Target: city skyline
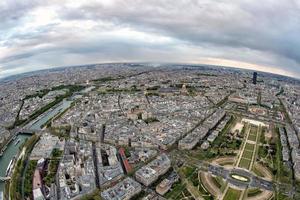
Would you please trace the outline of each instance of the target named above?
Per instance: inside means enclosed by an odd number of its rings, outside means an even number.
[[[106,64],[64,68],[40,71],[6,79],[0,82],[0,200],[13,199],[19,200],[24,199],[64,200],[72,199],[119,200],[141,199],[146,200],[190,200],[203,198],[230,200],[246,199],[300,199],[300,82],[295,79],[272,74],[220,67],[170,64],[130,63]]]
[[[300,0],[265,0],[216,0],[75,0],[0,0],[0,200],[200,200],[278,200],[300,199]]]
[[[300,41],[298,35],[300,35],[299,15],[300,5],[299,1],[290,1],[280,2],[271,0],[263,3],[256,1],[247,2],[233,1],[228,2],[224,1],[217,2],[205,1],[163,1],[159,3],[152,1],[89,1],[88,4],[78,0],[76,4],[70,1],[53,1],[44,3],[37,1],[24,1],[20,2],[4,1],[0,2],[0,21],[2,25],[0,29],[0,78],[25,72],[49,68],[57,66],[67,66],[96,63],[113,62],[159,62],[203,64],[244,68],[290,76],[300,78],[300,72]]]

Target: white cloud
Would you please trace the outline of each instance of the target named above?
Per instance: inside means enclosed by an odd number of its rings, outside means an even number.
[[[203,0],[199,1],[193,0],[164,0],[160,1],[152,0],[94,0],[88,1],[54,0],[41,3],[40,1],[26,0],[19,2],[5,0],[0,3],[0,61],[0,72],[2,76],[36,69],[40,66],[45,67],[112,61],[147,61],[188,62],[208,62],[212,64],[222,64],[241,65],[241,67],[256,68],[260,70],[299,76],[300,70],[300,13],[299,2],[290,0],[285,1],[269,0],[263,2],[256,0],[239,1],[235,0],[223,0],[217,1]]]

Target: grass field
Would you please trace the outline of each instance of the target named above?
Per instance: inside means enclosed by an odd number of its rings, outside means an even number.
[[[242,168],[249,169],[251,162],[252,157],[254,153],[255,147],[255,145],[254,144],[246,143],[244,151],[242,155],[242,157],[238,166]]]
[[[182,182],[178,183],[175,183],[172,187],[171,191],[168,192],[165,196],[165,198],[170,199],[178,199],[182,198],[182,192],[184,191],[185,187]]]
[[[249,189],[247,192],[247,197],[252,197],[257,195],[263,192],[261,191],[263,190],[261,190],[257,188],[252,188],[254,189]]]
[[[253,151],[255,147],[255,145],[254,144],[246,143],[245,150],[248,150]]]
[[[254,168],[253,166],[252,170],[256,175],[260,177],[264,177],[264,175],[265,174],[261,173],[261,171],[256,168],[254,164]]]
[[[241,191],[230,188],[229,188],[227,192],[224,197],[224,200],[238,200],[240,198],[241,192]]]
[[[253,141],[255,142],[256,140],[257,135],[255,134],[249,134],[248,139],[248,140]]]
[[[221,181],[221,178],[217,177],[212,177],[212,179],[215,185],[220,189],[224,183],[221,183],[222,179]]]
[[[249,142],[246,141],[245,147],[243,152],[242,155],[241,159],[238,165],[238,166],[242,168],[249,169],[250,165],[251,165],[251,161],[255,151],[255,144],[249,143],[250,141],[255,142],[256,142],[257,136],[257,132],[258,128],[255,126],[251,126],[250,128],[250,132],[247,139]]]
[[[242,158],[246,158],[251,160],[252,159],[253,151],[245,150],[244,151],[242,157]]]
[[[250,135],[251,134],[256,135],[258,127],[253,125],[251,125]]]
[[[240,162],[238,166],[242,168],[249,169],[251,162],[252,161],[244,158],[241,158]]]

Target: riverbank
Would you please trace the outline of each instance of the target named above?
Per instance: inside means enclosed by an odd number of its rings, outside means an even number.
[[[25,142],[30,136],[31,135],[25,134],[18,134],[15,139],[15,140],[19,140],[21,141],[17,143],[19,144],[15,144],[12,139],[7,145],[7,146],[6,150],[3,152],[3,156],[1,157],[0,158],[0,167],[1,165],[0,171],[0,175],[1,177],[5,177],[7,168],[11,160],[16,156],[17,159],[19,149]],[[5,182],[0,182],[0,191],[4,192],[5,188]]]
[[[24,131],[32,134],[33,133],[42,129],[43,125],[45,124],[55,117],[66,111],[72,104],[76,99],[74,96],[78,95],[73,91],[68,95],[62,101],[50,108],[25,126],[21,129],[17,128],[14,130],[10,130],[14,133],[8,141],[6,145],[4,145],[2,156],[0,158],[0,176],[5,178],[6,174],[6,170],[11,160],[15,157],[19,157],[20,149],[30,135],[23,133]],[[7,190],[14,191],[9,193],[10,199],[20,199],[22,187],[20,184],[20,173],[23,177],[23,171],[22,173],[24,163],[30,152],[33,146],[29,145],[25,145],[31,148],[27,148],[24,157],[22,155],[22,159],[16,159],[15,164],[10,171],[13,171],[13,175],[9,184],[5,184],[5,182],[0,182],[0,192],[4,192],[5,198],[6,200],[8,196]],[[79,94],[84,94],[88,92],[94,88],[92,87],[84,88],[86,87],[79,87],[85,89],[80,91]],[[21,140],[15,144],[14,144],[13,140]],[[8,190],[8,185],[10,186]],[[35,137],[36,135],[31,136]],[[69,95],[73,94],[73,96]]]
[[[39,139],[39,137],[38,135],[34,135],[28,139],[24,144],[23,146],[23,150],[24,152],[22,156],[19,155],[19,158],[14,168],[11,178],[11,180],[9,185],[9,189],[8,193],[6,190],[6,195],[9,194],[10,199],[18,200],[20,199],[21,200],[22,198],[22,182],[24,174],[25,167],[28,161],[28,158],[34,146]]]

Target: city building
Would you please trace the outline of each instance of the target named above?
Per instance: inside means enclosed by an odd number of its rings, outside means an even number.
[[[257,83],[257,72],[253,72],[253,74],[252,83],[255,84]]]
[[[106,190],[101,193],[101,196],[103,200],[128,200],[130,199],[141,192],[142,188],[140,184],[132,179],[133,178],[127,178],[122,181],[118,183],[114,186]]]
[[[160,176],[164,174],[169,170],[171,166],[171,162],[167,155],[165,154],[161,154],[161,155],[156,158],[156,159],[152,161],[148,164],[139,169],[135,174],[136,180],[140,182],[146,186],[148,186],[155,182],[159,177]]]
[[[39,160],[43,158],[45,159],[51,157],[51,154],[54,148],[56,148],[62,150],[63,150],[64,146],[64,141],[60,141],[60,139],[56,136],[51,135],[48,133],[43,133],[40,138],[39,140],[34,147],[31,153],[30,158],[32,160]]]

